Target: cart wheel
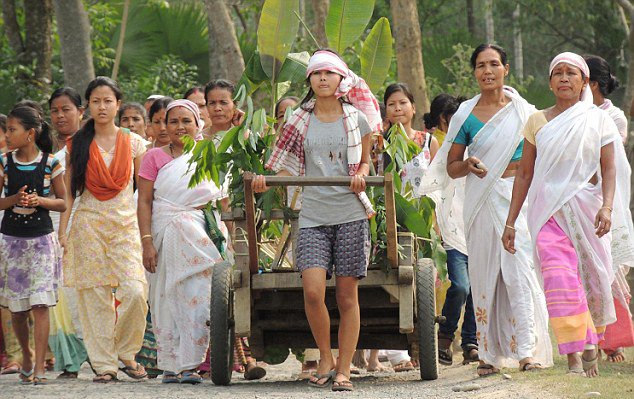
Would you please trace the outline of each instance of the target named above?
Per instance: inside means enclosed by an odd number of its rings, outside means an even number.
[[[437,344],[436,323],[435,283],[436,275],[436,270],[431,259],[424,258],[417,261],[416,282],[416,297],[417,321],[416,328],[419,345],[419,359],[421,380],[434,380],[438,378]]]
[[[214,264],[213,269],[210,312],[210,344],[211,342],[210,358],[211,378],[214,384],[219,385],[229,385],[233,367],[233,358],[235,337],[234,314],[234,295],[232,281],[232,265],[228,262],[225,261]]]

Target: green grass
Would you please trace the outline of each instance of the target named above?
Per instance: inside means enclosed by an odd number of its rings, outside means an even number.
[[[611,363],[604,361],[599,361],[599,376],[595,378],[586,378],[573,375],[566,375],[567,367],[566,356],[558,354],[555,343],[553,351],[555,366],[546,370],[535,372],[524,372],[514,371],[509,373],[518,381],[535,386],[558,395],[564,398],[584,398],[587,392],[601,392],[601,398],[628,399],[634,398],[634,348],[625,348],[626,361],[621,363]],[[552,342],[556,342],[553,337]]]

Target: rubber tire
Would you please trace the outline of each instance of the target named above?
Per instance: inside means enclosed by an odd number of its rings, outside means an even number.
[[[212,382],[216,385],[221,385],[225,386],[230,384],[233,366],[235,335],[234,308],[234,297],[232,277],[233,266],[227,261],[224,261],[215,264],[213,267],[210,312],[210,360],[211,376]]]
[[[438,378],[438,345],[436,329],[436,305],[435,290],[436,270],[431,259],[420,259],[417,261],[416,280],[416,309],[417,315],[416,331],[419,347],[419,356],[420,374],[422,380],[434,380]]]

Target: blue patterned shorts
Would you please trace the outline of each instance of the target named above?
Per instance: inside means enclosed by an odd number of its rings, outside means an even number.
[[[369,223],[367,219],[342,224],[304,228],[300,229],[297,242],[298,247],[296,268],[301,272],[310,268],[322,268],[326,270],[328,279],[332,278],[333,268],[335,276],[352,276],[360,279],[366,276],[370,252],[370,244]]]

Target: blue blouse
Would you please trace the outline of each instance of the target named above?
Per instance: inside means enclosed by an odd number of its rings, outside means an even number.
[[[477,133],[478,133],[485,124],[476,117],[471,113],[469,115],[463,124],[453,142],[454,143],[469,146],[472,142]],[[521,160],[522,156],[523,148],[524,144],[524,140],[522,139],[511,159],[510,162],[515,162]]]

